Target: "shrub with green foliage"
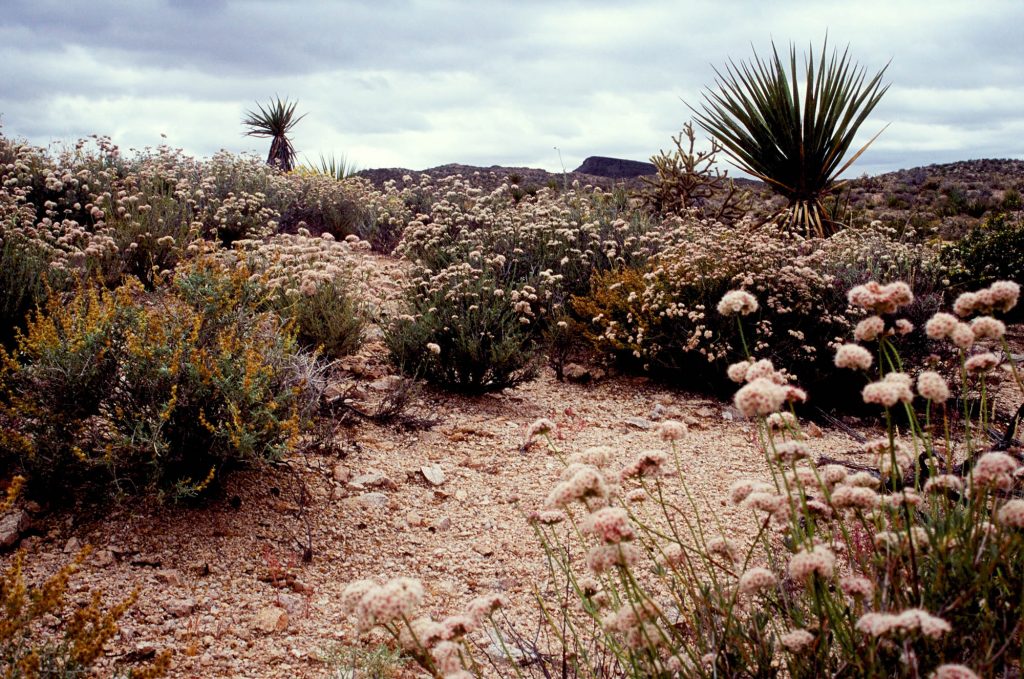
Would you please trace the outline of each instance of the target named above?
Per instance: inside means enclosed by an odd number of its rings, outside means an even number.
[[[997,279],[1024,281],[1024,220],[1019,212],[1011,214],[999,214],[990,217],[972,229],[961,239],[943,248],[941,256],[949,271],[949,278],[955,288],[968,289],[988,284]]]
[[[509,386],[530,375],[534,348],[554,319],[562,319],[570,294],[587,289],[593,273],[641,260],[649,254],[648,221],[641,213],[628,213],[625,196],[576,188],[558,195],[543,188],[531,199],[516,199],[508,183],[487,194],[456,177],[439,183],[439,199],[431,205],[431,211],[408,225],[396,252],[415,262],[399,320],[392,324],[388,343],[396,364],[439,384],[475,391]],[[428,344],[441,348],[440,358],[426,349]]]
[[[913,319],[919,322],[938,305],[941,270],[928,248],[899,241],[882,228],[848,229],[828,239],[803,239],[773,225],[754,228],[744,222],[734,227],[700,220],[690,215],[665,223],[658,251],[644,266],[613,271],[595,278],[590,293],[573,298],[573,308],[587,326],[586,335],[599,350],[609,352],[663,377],[684,381],[687,387],[701,389],[724,387],[722,366],[744,351],[743,341],[733,325],[712,312],[718,299],[728,290],[739,286],[765,299],[745,338],[748,350],[760,352],[812,387],[835,376],[828,349],[850,330],[846,298],[842,290],[875,277],[913,279],[922,291]]]
[[[220,472],[237,463],[276,459],[294,443],[300,422],[301,378],[292,372],[295,337],[272,312],[260,312],[261,290],[244,268],[228,268],[208,257],[180,266],[172,280],[148,292],[134,279],[111,291],[84,283],[67,296],[53,296],[35,313],[11,354],[4,353],[0,382],[0,466],[25,474],[33,492],[58,498],[63,490],[93,483],[119,493],[154,491],[182,496],[200,493]]]

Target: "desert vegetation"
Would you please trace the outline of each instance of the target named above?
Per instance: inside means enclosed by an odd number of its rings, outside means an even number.
[[[164,146],[127,155],[102,136],[52,150],[0,135],[0,489],[0,544],[23,549],[3,556],[0,670],[9,677],[220,673],[298,620],[331,610],[315,627],[345,631],[315,654],[280,651],[275,668],[301,658],[321,675],[538,676],[1016,676],[1022,663],[1023,460],[1016,428],[1024,388],[1017,365],[1022,233],[1019,166],[1007,161],[935,167],[836,184],[854,134],[886,88],[838,54],[806,57],[811,93],[795,97],[796,52],[787,71],[780,58],[732,68],[697,120],[714,138],[701,152],[692,123],[653,161],[658,173],[637,186],[566,177],[528,184],[518,172],[406,173],[373,181],[340,158],[294,169],[296,104],[278,98],[246,118],[250,133],[272,139],[268,160],[222,153],[201,161]],[[64,527],[107,512],[91,541],[143,517],[174,517],[168,535],[199,534],[265,541],[243,587],[231,578],[229,557],[204,556],[187,578],[155,557],[114,541],[95,555]],[[476,554],[522,570],[514,585],[449,584],[442,604],[430,580],[469,558],[439,549],[414,570],[413,541],[400,549],[359,535],[371,526],[445,539],[447,516],[428,521],[419,513],[454,505],[482,517],[502,502],[500,522],[464,533]],[[148,608],[145,587],[104,606],[103,569],[158,568],[148,582],[181,589],[187,579],[226,582],[224,590],[263,588],[276,598],[255,615],[258,638],[227,623],[232,607],[179,598]],[[724,153],[767,183],[733,182],[716,161]],[[448,475],[491,474],[495,488],[452,488]],[[669,393],[640,416],[625,413],[628,398]],[[787,136],[786,157],[764,158],[766,134]],[[606,400],[613,423],[584,413],[596,393]],[[452,412],[485,413],[474,425],[444,423]],[[501,550],[479,540],[513,531]],[[369,460],[393,471],[350,473]],[[100,572],[75,589],[76,571]],[[155,634],[163,643],[136,642],[132,634]],[[780,114],[758,119],[751,106]]]

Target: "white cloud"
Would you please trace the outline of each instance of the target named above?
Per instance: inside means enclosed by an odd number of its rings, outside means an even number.
[[[1015,28],[1024,20],[1024,5],[1011,0],[996,0],[981,6],[950,0],[831,2],[635,2],[527,0],[519,3],[392,0],[337,2],[160,1],[67,3],[56,0],[8,0],[0,22],[0,113],[5,133],[39,142],[108,133],[124,147],[160,144],[159,132],[191,153],[206,156],[221,148],[264,152],[259,140],[243,137],[240,120],[246,109],[274,94],[298,99],[305,117],[293,138],[301,153],[344,152],[361,165],[422,168],[450,162],[477,164],[529,164],[559,170],[556,145],[570,170],[590,154],[642,159],[666,147],[690,114],[681,99],[697,105],[702,87],[714,82],[713,67],[769,50],[772,39],[784,51],[796,39],[799,51],[829,35],[830,44],[849,49],[871,74],[893,59],[885,77],[894,84],[864,128],[864,142],[888,121],[892,124],[853,169],[858,172],[978,156],[1024,157],[1024,57]]]

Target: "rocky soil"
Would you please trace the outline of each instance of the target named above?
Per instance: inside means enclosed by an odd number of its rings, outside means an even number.
[[[768,474],[752,428],[729,404],[661,387],[644,378],[620,376],[561,383],[547,370],[537,380],[498,394],[467,398],[424,388],[415,392],[399,423],[381,424],[340,406],[332,444],[293,455],[281,464],[236,472],[217,496],[198,508],[125,501],[106,510],[86,507],[48,512],[33,505],[0,521],[14,526],[11,541],[26,550],[31,580],[65,565],[85,544],[95,549],[72,584],[73,599],[84,602],[94,587],[106,592],[109,602],[135,589],[140,594],[105,657],[102,673],[165,648],[175,649],[173,677],[350,677],[325,657],[335,649],[359,647],[360,637],[340,606],[340,593],[355,579],[412,576],[425,582],[427,611],[436,616],[454,613],[476,595],[503,591],[512,601],[511,617],[528,631],[536,625],[535,596],[549,596],[543,556],[526,517],[540,507],[563,466],[549,444],[524,440],[529,424],[541,416],[557,422],[550,444],[566,454],[603,444],[615,448],[612,470],[624,465],[641,450],[667,448],[656,432],[657,422],[670,417],[688,424],[689,432],[677,446],[682,470],[706,530],[741,536],[753,529],[753,518],[722,500],[732,481]],[[327,394],[367,413],[402,380],[390,373],[378,332],[357,355],[341,363]],[[814,452],[840,457],[858,449],[856,430],[812,426]],[[394,260],[378,257],[379,282],[370,288],[385,299],[396,292],[400,268]],[[0,557],[0,567],[9,564],[10,550]],[[569,371],[583,380],[586,368]]]

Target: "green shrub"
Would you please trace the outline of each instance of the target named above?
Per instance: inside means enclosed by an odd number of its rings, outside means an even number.
[[[994,215],[969,231],[962,239],[943,248],[941,257],[944,265],[948,267],[950,280],[955,288],[968,289],[988,284],[997,279],[1024,281],[1024,219],[1018,213]]]
[[[32,491],[57,498],[63,489],[91,483],[125,493],[151,491],[188,495],[200,492],[222,471],[239,462],[276,459],[294,442],[300,422],[298,381],[290,373],[295,340],[273,313],[256,311],[262,303],[260,288],[243,268],[229,269],[207,257],[179,268],[172,281],[147,293],[136,280],[110,291],[83,284],[66,298],[55,295],[32,317],[13,354],[4,356],[4,371],[0,381],[0,461],[26,474]]]
[[[453,265],[435,274],[424,270],[413,276],[407,288],[401,315],[392,320],[385,333],[385,342],[390,352],[392,362],[406,373],[445,387],[472,393],[495,390],[513,386],[533,376],[534,341],[529,326],[534,315],[530,297],[536,298],[535,289],[505,290],[491,273],[468,264]]]
[[[883,228],[847,229],[827,239],[801,239],[771,225],[755,229],[743,223],[732,228],[687,216],[665,223],[657,253],[643,266],[626,268],[595,277],[589,294],[573,297],[573,309],[587,327],[586,334],[595,347],[659,375],[701,390],[725,387],[722,367],[744,351],[743,341],[735,326],[712,312],[726,290],[741,286],[766,300],[748,328],[747,347],[766,356],[813,388],[836,377],[828,348],[852,327],[845,314],[848,305],[842,290],[876,277],[887,279],[906,277],[918,284],[922,292],[912,318],[919,323],[938,306],[940,269],[929,249],[901,242]]]

